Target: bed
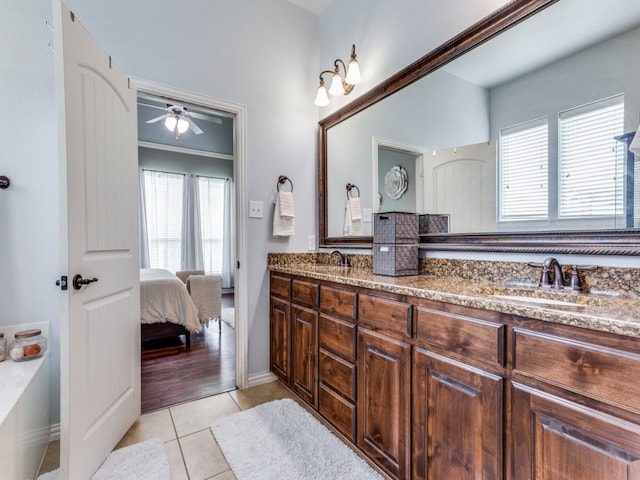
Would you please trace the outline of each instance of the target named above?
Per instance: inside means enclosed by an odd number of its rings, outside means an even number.
[[[157,339],[181,335],[185,335],[185,343],[188,349],[190,346],[190,334],[200,332],[202,328],[198,315],[198,311],[184,283],[175,275],[165,269],[140,269],[140,303],[141,337],[142,341]]]

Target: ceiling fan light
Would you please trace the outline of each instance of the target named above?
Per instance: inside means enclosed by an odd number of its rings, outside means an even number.
[[[167,129],[172,132],[174,131],[178,122],[178,119],[174,116],[168,116],[165,120],[164,124]]]
[[[341,96],[345,94],[344,88],[342,84],[342,79],[339,73],[334,73],[329,91],[329,94],[333,96]]]
[[[180,117],[177,121],[177,128],[179,133],[181,134],[186,132],[189,127],[189,123],[184,119]]]

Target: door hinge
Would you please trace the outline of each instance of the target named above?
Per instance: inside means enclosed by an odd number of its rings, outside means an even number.
[[[67,290],[68,288],[68,277],[63,275],[64,276],[61,276],[59,280],[56,281],[56,285],[59,286],[60,286],[61,290]]]
[[[237,261],[237,269],[240,269],[240,263],[241,262]]]

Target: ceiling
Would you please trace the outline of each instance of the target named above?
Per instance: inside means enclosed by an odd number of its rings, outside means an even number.
[[[294,4],[319,16],[324,10],[333,0],[288,0],[289,2]]]

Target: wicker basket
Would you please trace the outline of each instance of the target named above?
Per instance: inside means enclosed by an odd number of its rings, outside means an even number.
[[[421,235],[439,233],[449,233],[449,214],[423,214],[419,216],[419,234]]]
[[[415,244],[419,242],[419,218],[418,214],[401,212],[387,212],[383,213],[376,213],[374,217],[374,227],[373,244],[395,244],[399,243],[406,244]]]
[[[397,276],[418,275],[419,251],[418,244],[373,244],[373,274],[392,276]]]

